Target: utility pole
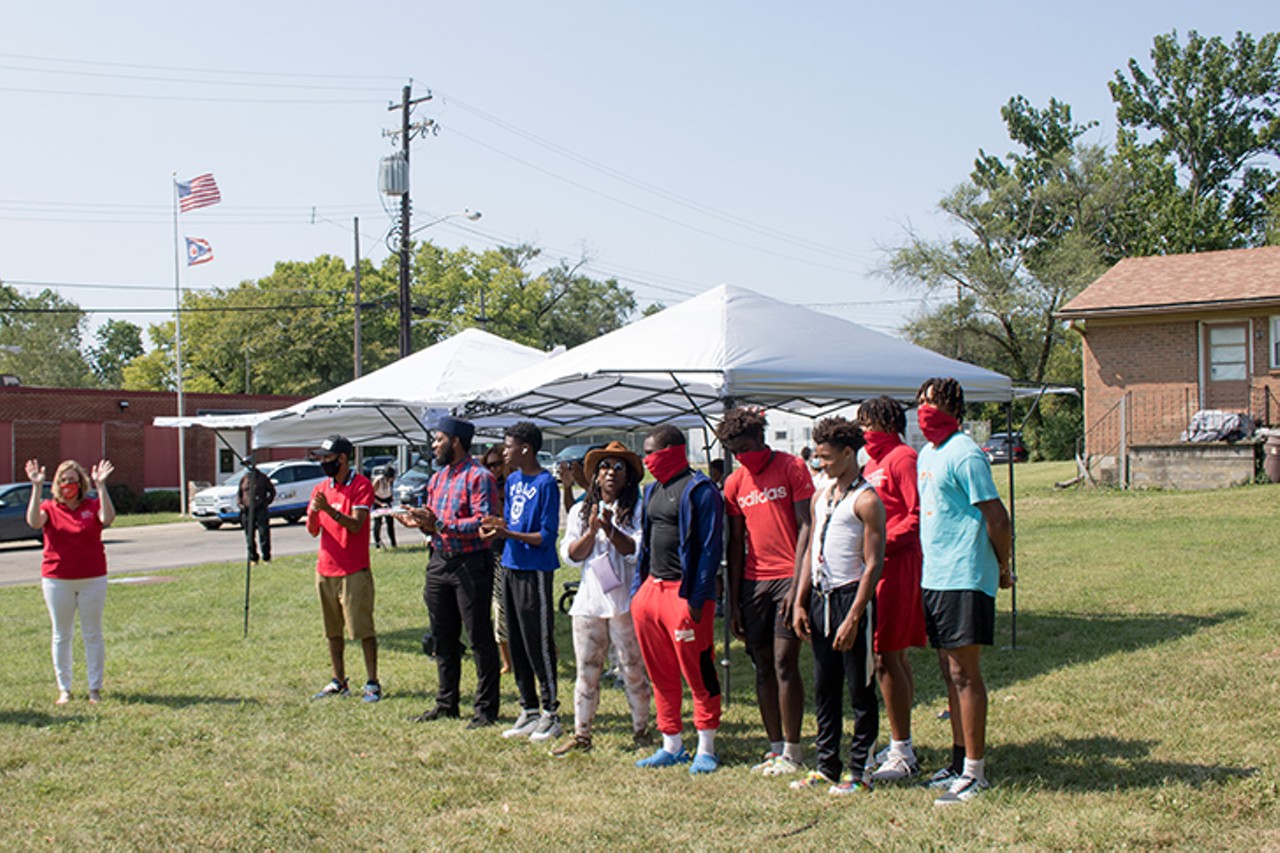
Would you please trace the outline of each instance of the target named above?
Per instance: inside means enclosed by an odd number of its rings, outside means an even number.
[[[409,187],[407,182],[401,200],[399,266],[399,357],[404,358],[412,352],[411,335],[410,266],[410,227],[411,205]],[[412,99],[412,81],[403,87],[401,104],[389,104],[388,111],[401,110],[401,130],[384,135],[399,136],[406,178],[409,174],[410,142],[414,135],[436,127],[432,119],[414,124],[410,122],[412,106],[432,99],[430,91],[425,96],[417,99]]]
[[[354,350],[353,355],[354,379],[360,378],[362,374],[362,351],[360,269],[360,249],[359,220],[358,216],[353,218],[354,250],[355,257],[354,274],[354,325],[353,336]]]

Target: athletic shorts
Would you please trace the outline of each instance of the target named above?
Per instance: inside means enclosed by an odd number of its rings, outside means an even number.
[[[921,577],[921,555],[919,550],[907,550],[886,558],[884,570],[876,589],[876,601],[878,618],[874,639],[875,653],[895,652],[914,647],[922,648],[927,644],[922,602]]]
[[[377,636],[373,618],[374,596],[374,585],[371,571],[367,568],[352,574],[334,577],[317,575],[316,586],[322,609],[325,635],[329,638],[342,638],[344,629],[351,640],[359,640]]]
[[[769,580],[743,580],[739,597],[739,604],[748,650],[772,645],[774,638],[799,639],[782,614],[782,604],[792,587],[792,578]]]
[[[930,644],[933,648],[954,649],[972,645],[994,645],[995,599],[978,590],[925,590],[922,594],[926,630]]]

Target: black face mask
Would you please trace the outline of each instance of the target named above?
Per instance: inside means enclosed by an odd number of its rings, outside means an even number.
[[[328,461],[324,461],[320,463],[320,467],[325,475],[331,478],[335,478],[339,472],[340,468],[340,461],[336,459]]]

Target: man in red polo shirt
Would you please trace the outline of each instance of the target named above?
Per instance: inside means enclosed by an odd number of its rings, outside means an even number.
[[[369,556],[370,510],[374,501],[372,483],[365,477],[351,469],[350,461],[355,451],[350,441],[339,435],[331,435],[315,452],[327,479],[314,488],[306,520],[308,534],[319,537],[316,585],[321,604],[325,630],[333,671],[333,680],[315,695],[317,699],[350,694],[345,673],[343,628],[349,637],[361,641],[367,673],[363,696],[365,702],[379,702],[382,692],[377,676],[377,640],[373,617],[374,589]]]
[[[725,413],[716,434],[741,465],[724,482],[724,501],[729,530],[727,559],[731,626],[734,634],[745,642],[755,664],[757,700],[769,744],[764,760],[752,767],[753,772],[771,776],[793,773],[801,769],[801,728],[805,697],[798,659],[801,641],[792,628],[792,609],[800,564],[808,550],[811,522],[810,499],[815,491],[808,467],[796,456],[770,449],[765,442],[766,419],[760,411],[738,407]]]

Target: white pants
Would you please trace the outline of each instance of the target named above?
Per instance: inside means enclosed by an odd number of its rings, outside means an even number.
[[[52,657],[59,690],[70,692],[73,678],[72,645],[77,610],[80,615],[81,636],[84,642],[89,690],[102,690],[105,652],[102,628],[102,622],[107,590],[107,576],[73,580],[48,578],[42,578],[43,593],[52,621]]]
[[[601,618],[573,616],[572,621],[573,637],[577,667],[577,676],[575,686],[575,734],[589,736],[600,698],[600,683],[607,654],[611,646],[617,653],[631,711],[633,729],[637,732],[646,728],[649,722],[651,690],[641,655],[630,613],[623,613],[611,618]]]

